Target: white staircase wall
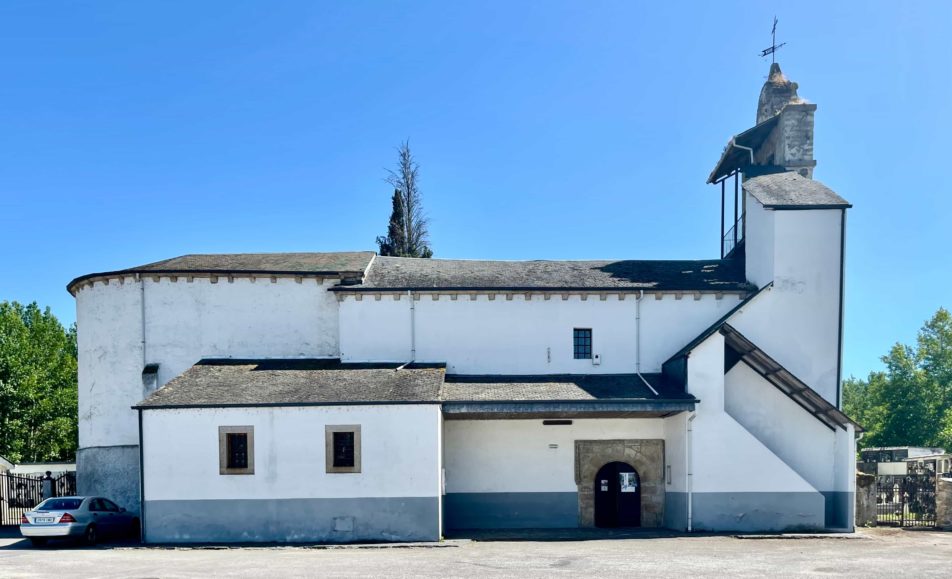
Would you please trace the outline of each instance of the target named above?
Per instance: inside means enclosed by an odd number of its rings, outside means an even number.
[[[834,456],[836,433],[825,425],[742,362],[738,362],[725,376],[725,411],[759,441],[815,488],[821,491],[834,490],[834,468],[830,459]]]

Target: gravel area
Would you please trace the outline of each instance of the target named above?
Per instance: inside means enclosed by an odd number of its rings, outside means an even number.
[[[792,576],[911,577],[948,576],[952,559],[952,532],[866,529],[852,535],[730,536],[663,536],[651,535],[579,540],[451,540],[442,544],[316,548],[307,546],[170,548],[117,545],[89,548],[66,545],[34,549],[18,538],[0,538],[0,574],[4,577],[189,577],[300,576],[349,577],[382,576],[449,577],[489,576],[512,577],[590,576],[595,577],[733,577]]]

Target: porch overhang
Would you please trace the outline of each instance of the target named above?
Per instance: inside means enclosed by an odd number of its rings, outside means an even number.
[[[483,420],[516,419],[565,418],[661,418],[684,412],[693,411],[698,400],[694,399],[656,400],[542,400],[520,401],[464,401],[444,402],[442,406],[445,420]]]

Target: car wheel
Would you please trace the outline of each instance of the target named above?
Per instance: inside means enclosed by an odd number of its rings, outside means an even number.
[[[30,541],[33,547],[41,547],[47,544],[47,539],[43,538],[30,538]]]
[[[141,535],[140,520],[136,518],[131,521],[129,533],[131,540],[138,543],[141,539]]]
[[[96,544],[98,539],[98,534],[95,525],[89,525],[86,529],[84,536],[84,541],[86,545],[92,546]]]

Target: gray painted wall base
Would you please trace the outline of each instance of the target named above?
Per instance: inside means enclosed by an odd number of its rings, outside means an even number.
[[[578,528],[578,492],[523,492],[521,493],[450,493],[444,496],[444,511],[445,525],[447,529],[502,529],[525,528]]]
[[[294,542],[342,543],[360,541],[406,542],[411,541],[436,541],[440,540],[439,497],[408,497],[398,498],[179,500],[145,501],[145,540],[150,543]]]
[[[854,526],[855,498],[855,493],[831,491],[822,492],[825,499],[826,506],[825,513],[825,527],[832,529],[847,529],[851,530]]]
[[[687,493],[681,492],[673,492],[669,491],[665,493],[665,504],[663,526],[666,528],[679,531],[687,531]]]
[[[140,513],[139,450],[138,445],[82,448],[77,451],[77,494],[82,495],[95,495],[107,497],[131,512]]]
[[[826,501],[823,495],[817,492],[795,493],[700,493],[696,492],[692,494],[693,502],[692,511],[693,529],[699,531],[732,531],[753,532],[808,531],[821,530],[825,528]]]

